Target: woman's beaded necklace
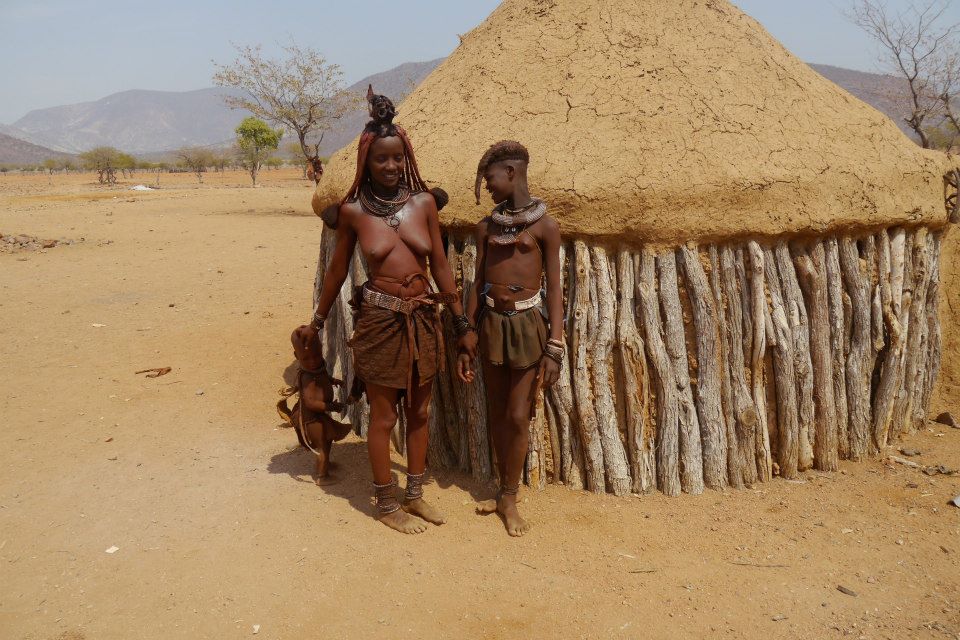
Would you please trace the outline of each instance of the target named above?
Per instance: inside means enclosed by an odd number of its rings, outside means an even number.
[[[382,198],[373,191],[372,184],[368,181],[362,185],[359,194],[359,201],[364,212],[368,214],[381,219],[397,233],[403,217],[399,214],[411,197],[411,190],[404,185],[400,185],[396,194],[390,198]]]

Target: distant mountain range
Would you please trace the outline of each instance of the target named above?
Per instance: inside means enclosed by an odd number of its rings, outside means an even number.
[[[906,81],[891,75],[868,73],[829,65],[809,64],[810,67],[854,96],[886,115],[911,138],[916,139],[916,136],[904,121],[904,116],[909,113],[910,106],[908,102]]]
[[[154,158],[184,146],[227,146],[233,140],[235,127],[249,112],[227,108],[222,98],[226,94],[237,95],[237,90],[216,87],[184,92],[133,90],[117,93],[96,101],[36,110],[32,111],[9,126],[0,126],[0,163],[32,163],[61,154],[74,154],[102,145],[113,146],[132,154]],[[903,107],[894,96],[902,93],[902,81],[895,77],[814,64],[813,69],[885,114],[911,136],[902,118]],[[364,94],[369,83],[376,92],[391,96],[397,104],[442,62],[441,58],[433,61],[406,63],[384,72],[372,75],[350,86],[349,90]],[[358,134],[366,119],[366,107],[362,105],[343,117],[325,134],[320,155],[328,155],[348,143]]]
[[[69,154],[55,151],[5,134],[0,132],[0,165],[11,164],[15,165],[30,164],[38,164],[47,159],[70,159],[74,157]]]

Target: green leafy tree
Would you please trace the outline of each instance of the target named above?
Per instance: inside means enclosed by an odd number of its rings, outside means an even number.
[[[279,60],[264,59],[260,45],[236,47],[239,55],[231,65],[218,65],[212,80],[219,86],[229,86],[244,90],[244,96],[226,96],[225,100],[229,106],[248,110],[258,117],[292,131],[297,137],[302,154],[313,167],[318,180],[322,170],[319,157],[319,147],[325,134],[343,115],[357,107],[362,102],[362,97],[345,89],[343,85],[343,74],[338,64],[328,62],[320,52],[293,44],[284,48],[287,57]]]
[[[128,173],[132,174],[134,171],[138,162],[136,158],[129,154],[121,152],[120,151],[117,169],[120,169],[124,178],[128,178]]]
[[[283,131],[279,129],[274,130],[265,122],[253,116],[244,119],[236,129],[238,153],[238,158],[243,167],[250,173],[253,186],[256,186],[257,175],[262,165],[278,147]]]
[[[51,175],[59,168],[60,164],[57,159],[48,158],[43,161],[43,166],[48,172]]]
[[[112,147],[102,146],[80,154],[79,159],[82,167],[86,169],[96,171],[98,175],[99,184],[116,184],[116,171],[126,166],[131,157]]]
[[[275,156],[271,156],[264,161],[265,166],[271,169],[278,169],[284,165],[285,161],[281,158]]]

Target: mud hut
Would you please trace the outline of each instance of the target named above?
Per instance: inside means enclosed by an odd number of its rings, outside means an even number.
[[[463,288],[472,287],[474,247],[469,230],[491,207],[474,203],[472,190],[477,160],[490,143],[503,138],[519,139],[531,150],[531,191],[547,201],[563,232],[568,355],[561,382],[549,392],[532,430],[527,480],[535,487],[550,482],[615,494],[659,490],[669,495],[743,486],[808,469],[836,470],[838,459],[870,456],[923,422],[939,367],[941,337],[937,311],[940,239],[948,218],[947,157],[918,148],[888,119],[816,73],[727,0],[507,0],[400,105],[398,120],[412,136],[424,178],[450,192],[450,204],[441,212],[451,263]],[[431,423],[431,464],[491,476],[482,382],[466,388],[454,380],[451,365],[438,383]],[[335,154],[313,198],[317,213],[343,195],[354,176],[356,143]],[[344,340],[351,330],[345,287],[327,332],[328,350],[338,371],[350,363]],[[353,283],[365,280],[363,260],[355,258]],[[318,277],[333,239],[325,233]],[[363,406],[352,417],[365,425]]]

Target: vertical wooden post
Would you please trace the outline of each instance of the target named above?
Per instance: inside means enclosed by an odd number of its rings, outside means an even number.
[[[590,290],[592,281],[591,261],[588,246],[581,240],[575,240],[574,245],[575,281],[573,286],[574,310],[571,325],[572,354],[571,365],[572,379],[579,383],[572,387],[581,440],[586,466],[586,488],[596,493],[604,493],[606,486],[604,476],[604,463],[598,423],[593,403],[592,377],[589,365],[589,353],[593,348],[589,319],[591,300]]]
[[[696,246],[684,245],[679,251],[688,283],[688,295],[691,306],[696,339],[695,351],[698,365],[695,400],[699,422],[703,461],[703,476],[706,486],[713,489],[721,489],[727,485],[726,462],[727,450],[726,429],[721,402],[721,365],[726,365],[720,358],[717,311]]]
[[[840,243],[840,260],[845,286],[851,302],[850,309],[852,321],[850,346],[846,364],[850,446],[849,455],[852,460],[860,460],[867,454],[867,443],[871,420],[869,376],[873,373],[867,368],[871,344],[871,335],[869,281],[866,274],[866,267],[860,259],[856,241],[849,237],[843,237]]]
[[[617,340],[618,368],[621,387],[618,391],[623,400],[623,418],[625,422],[627,449],[629,456],[633,493],[647,493],[655,488],[655,467],[652,441],[647,424],[649,420],[647,381],[643,341],[637,329],[636,316],[634,257],[627,249],[621,249],[617,256],[617,277],[619,297],[617,313]]]
[[[641,314],[644,326],[645,345],[650,362],[651,381],[656,403],[657,442],[656,451],[656,462],[657,482],[661,491],[668,496],[680,495],[681,487],[679,464],[679,418],[678,393],[670,357],[666,349],[661,321],[654,255],[650,249],[645,247],[642,251],[638,286]]]
[[[811,248],[809,256],[801,254],[797,259],[798,272],[801,276],[800,281],[805,291],[810,320],[810,337],[815,409],[814,436],[814,465],[818,470],[835,471],[838,467],[836,411],[834,394],[828,296],[826,279],[825,250],[822,241],[816,241]]]
[[[680,420],[680,443],[681,483],[685,492],[695,494],[702,493],[704,488],[702,448],[700,438],[700,428],[692,393],[682,309],[680,301],[675,255],[671,250],[657,256],[658,273],[660,280],[660,300],[665,320],[664,331],[667,350],[671,359],[675,383],[678,390],[678,404]]]
[[[631,475],[624,446],[621,441],[614,395],[614,389],[611,383],[613,376],[611,369],[613,340],[616,328],[616,295],[614,291],[614,275],[611,271],[608,253],[603,247],[595,246],[590,250],[592,272],[596,293],[592,306],[596,311],[596,325],[590,329],[592,340],[590,352],[593,399],[603,455],[608,490],[617,495],[623,495],[631,492]]]

